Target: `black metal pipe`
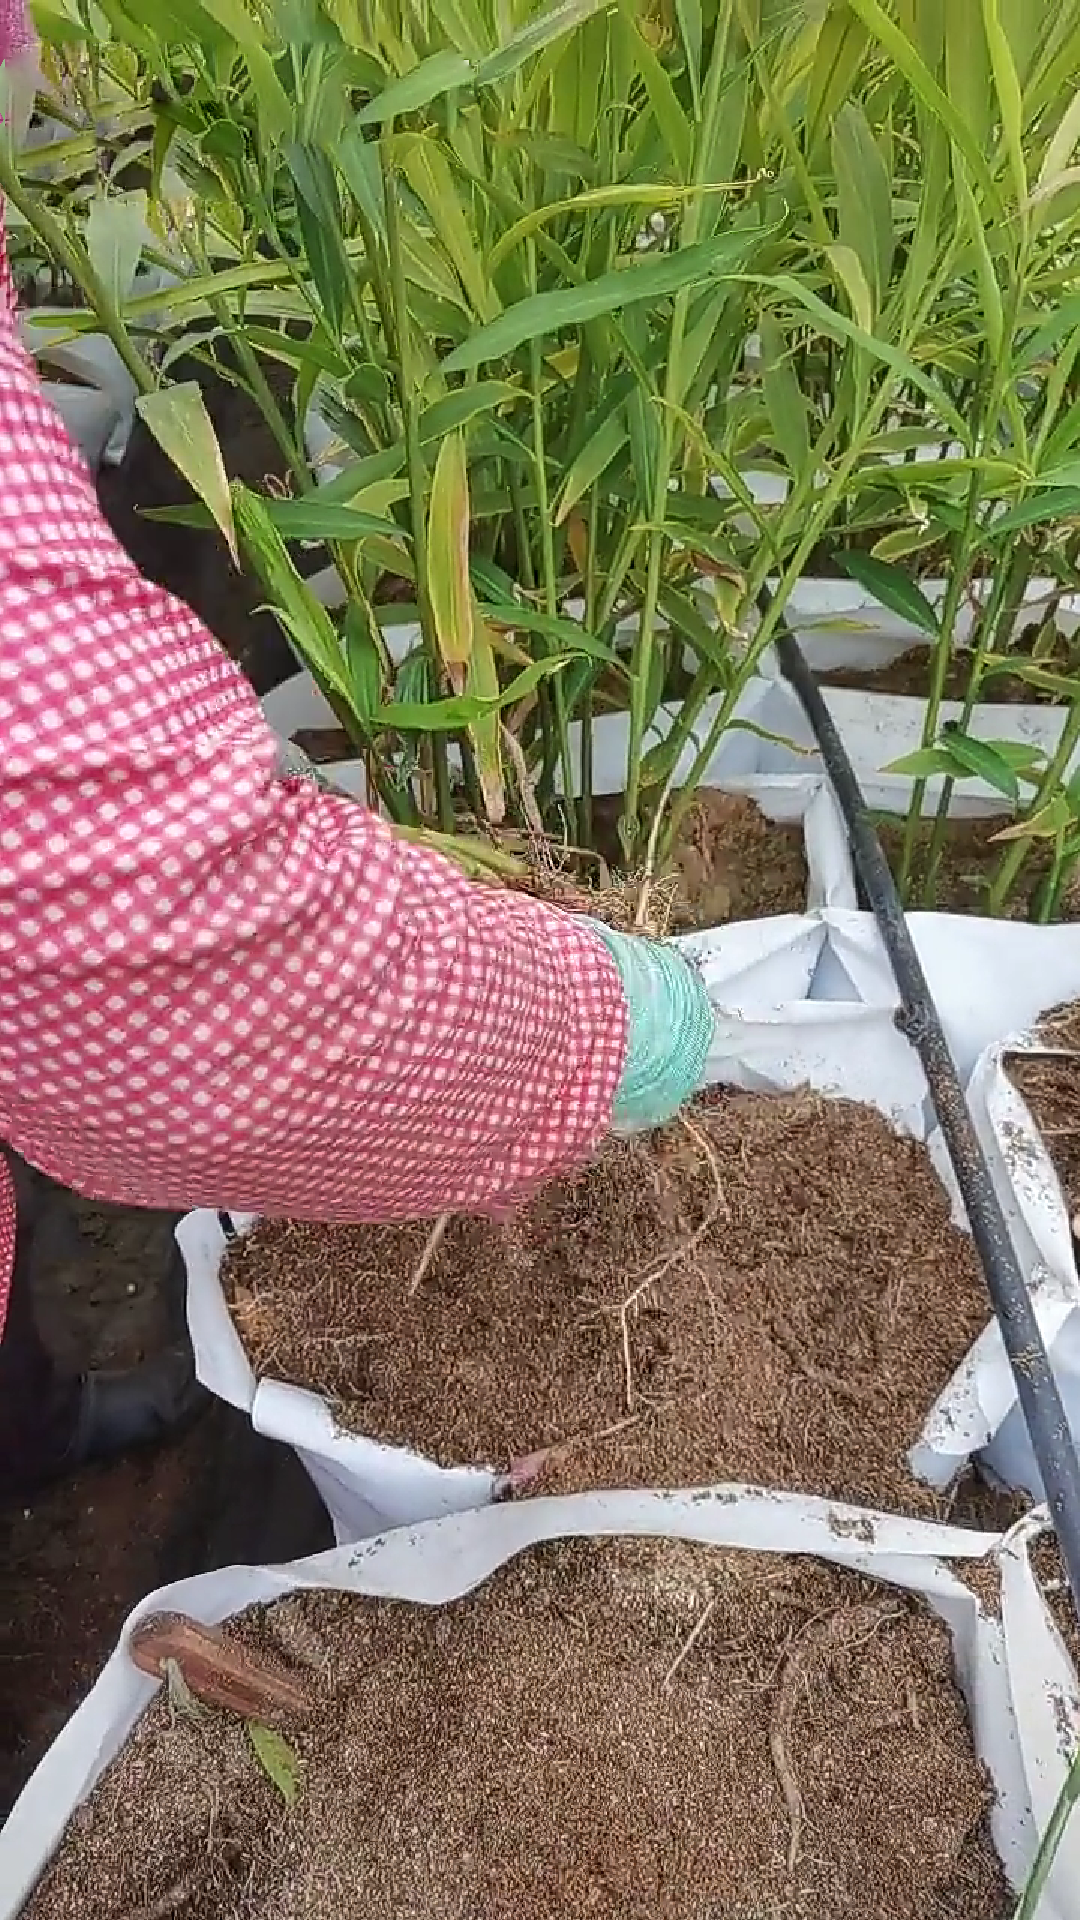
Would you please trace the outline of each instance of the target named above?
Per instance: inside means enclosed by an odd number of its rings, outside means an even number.
[[[849,833],[856,867],[889,957],[902,1003],[895,1022],[919,1053],[936,1116],[954,1169],[1005,1346],[1075,1600],[1080,1609],[1080,1461],[1008,1228],[896,887],[847,752],[794,635],[784,630],[775,644],[781,670],[800,699],[817,740]]]

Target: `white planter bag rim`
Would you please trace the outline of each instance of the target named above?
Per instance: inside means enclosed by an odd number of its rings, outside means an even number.
[[[976,1063],[969,1089],[969,1103],[1018,1254],[1074,1438],[1080,1437],[1080,1285],[1069,1209],[1051,1156],[1034,1115],[1005,1066],[1009,1055],[1062,1058],[1069,1050],[1044,1043],[1035,1029],[1013,1034],[987,1047]],[[979,1404],[986,1426],[984,1457],[993,1475],[1042,1498],[1042,1483],[1000,1333],[996,1325],[988,1328],[981,1358]]]

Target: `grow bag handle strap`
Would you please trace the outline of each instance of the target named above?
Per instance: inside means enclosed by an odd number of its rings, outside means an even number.
[[[1080,1611],[1080,1464],[1064,1407],[1009,1231],[897,890],[846,749],[796,639],[782,624],[775,651],[783,674],[798,695],[819,746],[847,828],[857,869],[888,954],[902,1003],[895,1022],[916,1049],[923,1066],[933,1107],[953,1166],[1008,1357],[1076,1604]]]
[[[177,1683],[195,1702],[274,1726],[309,1715],[314,1704],[305,1688],[244,1646],[226,1641],[219,1627],[204,1625],[181,1613],[163,1613],[146,1618],[133,1631],[126,1646],[133,1664],[145,1674]]]

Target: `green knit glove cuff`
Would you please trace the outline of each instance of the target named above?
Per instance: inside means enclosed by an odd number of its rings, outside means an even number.
[[[674,946],[637,936],[618,933],[591,919],[590,925],[611,956],[620,976],[629,1018],[626,1058],[613,1109],[612,1128],[620,1134],[652,1129],[671,1119],[698,1089],[714,1029],[714,1012],[698,973]]]

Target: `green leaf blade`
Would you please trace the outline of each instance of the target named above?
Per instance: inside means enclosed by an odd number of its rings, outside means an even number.
[[[939,633],[938,616],[920,589],[899,566],[859,551],[836,554],[837,562],[851,578],[883,606],[936,640]]]
[[[654,259],[636,257],[580,286],[541,292],[508,307],[495,321],[473,333],[440,363],[445,373],[468,371],[484,363],[510,355],[530,340],[576,327],[632,304],[666,298],[697,282],[720,277],[741,265],[763,236],[760,229],[738,230]]]
[[[465,433],[460,430],[446,437],[439,448],[431,488],[427,540],[428,590],[440,653],[456,690],[460,693],[472,651],[474,632],[474,606],[469,567],[470,508]]]
[[[474,75],[473,64],[461,53],[445,50],[431,55],[379,94],[354,116],[355,124],[360,127],[389,122],[404,114],[417,112],[451,91],[470,84]]]
[[[252,1720],[246,1723],[248,1738],[257,1761],[286,1804],[291,1807],[297,1801],[303,1782],[304,1764],[299,1754],[283,1736],[262,1723]]]
[[[230,490],[219,443],[198,383],[190,381],[136,397],[137,411],[158,444],[206,506],[226,540],[235,563],[240,566]]]

